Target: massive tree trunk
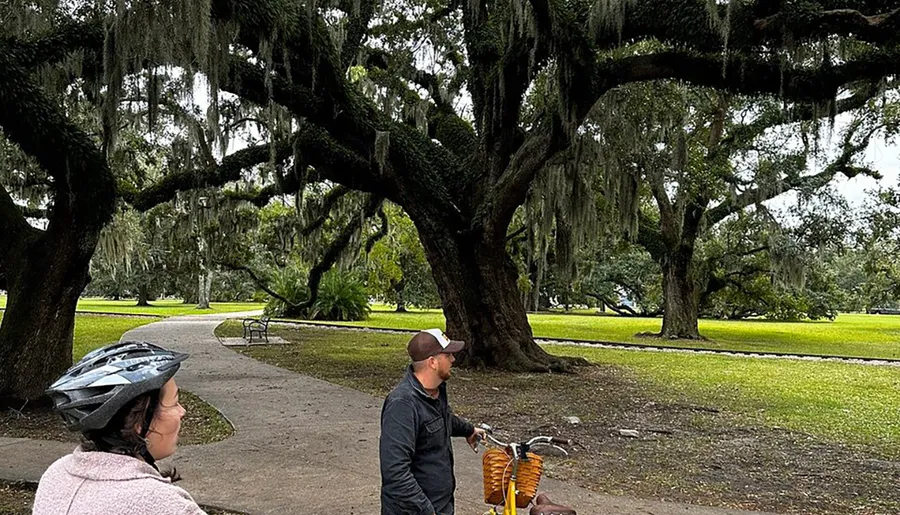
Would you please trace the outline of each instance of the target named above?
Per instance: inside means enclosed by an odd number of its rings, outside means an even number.
[[[0,122],[5,137],[34,159],[52,179],[52,206],[48,213],[47,230],[42,232],[30,226],[5,188],[0,185],[0,276],[4,276],[9,292],[8,306],[0,328],[0,398],[8,400],[32,400],[42,395],[45,388],[71,364],[75,310],[77,300],[88,280],[89,261],[96,247],[101,229],[111,218],[116,199],[115,182],[104,156],[92,139],[66,118],[64,109],[53,103],[41,87],[34,84],[32,70],[17,62],[5,46],[10,43],[5,39],[0,45]]]
[[[8,304],[0,329],[0,405],[13,405],[42,396],[45,388],[72,364],[75,312],[77,301],[87,282],[89,262],[99,231],[78,232],[56,231],[29,242],[9,261],[8,292]]]
[[[478,367],[493,366],[516,371],[537,371],[564,370],[571,361],[550,355],[535,343],[516,283],[517,271],[505,249],[505,240],[449,232],[442,224],[417,221],[417,226],[440,293],[448,331],[452,337],[467,341],[467,350],[461,357],[461,365]]]
[[[698,306],[698,295],[693,262],[694,247],[692,242],[667,253],[662,263],[664,296],[665,308],[661,336],[666,338],[695,339],[700,339],[698,324],[699,313]]]

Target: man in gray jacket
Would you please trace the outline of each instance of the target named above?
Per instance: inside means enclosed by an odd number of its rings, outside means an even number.
[[[445,382],[449,377],[455,354],[466,346],[463,341],[451,341],[438,329],[429,329],[415,334],[408,344],[408,353],[412,361],[405,376],[384,401],[381,419],[380,457],[382,481],[381,502],[381,515],[452,515],[454,511],[454,497],[455,483],[451,437],[465,437],[470,445],[477,450],[477,441],[485,432],[453,414],[448,402]]]

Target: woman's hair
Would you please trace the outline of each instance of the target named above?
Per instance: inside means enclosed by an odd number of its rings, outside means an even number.
[[[137,397],[128,403],[112,417],[104,428],[97,430],[90,430],[82,433],[82,449],[86,451],[98,451],[122,454],[145,459],[149,455],[145,438],[151,422],[159,404],[160,390],[154,390]],[[140,425],[140,432],[134,428]]]

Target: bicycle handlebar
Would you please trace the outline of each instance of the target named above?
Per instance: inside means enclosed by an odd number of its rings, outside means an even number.
[[[536,444],[546,444],[567,445],[571,446],[573,444],[572,440],[564,438],[539,435],[532,438],[525,443],[529,447]],[[493,429],[486,424],[481,424],[481,428],[485,430],[485,435],[488,440],[501,447],[510,447],[510,443],[501,441],[492,435]]]

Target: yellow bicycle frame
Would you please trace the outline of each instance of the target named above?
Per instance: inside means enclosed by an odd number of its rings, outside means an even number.
[[[516,486],[515,471],[510,479],[506,498],[507,500],[504,507],[504,515],[517,515],[516,490]],[[514,470],[517,468],[518,462],[514,463]]]
[[[509,482],[504,506],[503,515],[517,515],[517,502],[516,504],[517,494],[516,483],[517,471],[519,464],[519,457],[514,457],[512,472]],[[499,515],[496,511],[496,509],[492,507],[487,513],[486,515]]]

